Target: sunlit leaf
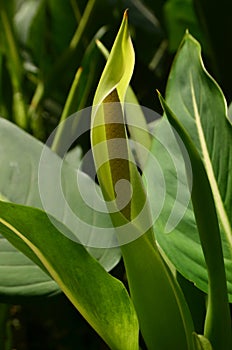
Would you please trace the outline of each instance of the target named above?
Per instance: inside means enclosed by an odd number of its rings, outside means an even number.
[[[225,269],[222,250],[222,245],[217,215],[210,184],[204,164],[199,154],[188,133],[168,106],[160,95],[160,100],[168,119],[180,135],[187,149],[191,161],[192,169],[185,168],[188,176],[189,170],[193,172],[192,177],[193,182],[191,192],[193,207],[201,243],[207,268],[208,280],[208,294],[207,309],[204,328],[204,333],[213,345],[214,349],[220,349],[222,345],[224,349],[230,349],[232,345],[230,310],[227,295],[227,291]]]
[[[193,335],[195,339],[196,346],[196,350],[213,350],[213,349],[208,339],[205,337],[201,335],[195,334],[193,334]]]
[[[0,121],[0,162],[1,166],[0,187],[0,196],[1,200],[35,207],[43,209],[44,205],[41,201],[41,197],[44,193],[39,188],[38,178],[40,159],[44,145],[11,123],[1,118]],[[68,225],[72,225],[78,231],[77,225],[75,221],[75,217],[67,216],[67,209],[69,204],[81,219],[83,223],[79,230],[86,243],[88,241],[90,246],[99,248],[89,248],[105,268],[109,270],[117,264],[120,258],[120,252],[118,248],[104,249],[104,247],[108,246],[106,241],[101,243],[101,236],[94,233],[93,227],[111,227],[112,225],[107,215],[96,218],[96,213],[87,206],[81,196],[76,183],[76,170],[78,167],[78,162],[69,166],[65,161],[63,164],[63,176],[64,180],[67,184],[66,188],[67,202],[61,203],[61,199],[57,199],[57,188],[60,188],[58,175],[57,171],[62,163],[62,159],[52,152],[46,147],[50,173],[53,188],[48,184],[49,190],[47,199],[51,205],[49,209],[54,216]],[[3,265],[0,266],[1,282],[0,292],[5,295],[33,295],[48,294],[57,290],[57,286],[22,254],[16,251],[6,240],[2,238],[0,257]],[[81,187],[84,193],[95,186],[93,181],[89,177],[83,173],[79,171],[79,178],[81,178]],[[97,194],[94,197],[95,192],[91,192],[91,198],[92,204],[96,200]],[[48,174],[44,174],[45,182],[49,182]],[[84,225],[85,221],[89,225]],[[49,292],[49,285],[51,289]]]
[[[227,118],[225,100],[218,86],[205,70],[203,66],[200,54],[200,46],[191,36],[187,34],[173,64],[167,87],[167,102],[170,107],[188,132],[203,160],[211,184],[219,219],[227,277],[227,283],[230,301],[232,297],[232,249],[231,220],[232,196],[230,162],[232,151],[232,127]],[[207,275],[204,260],[199,242],[197,229],[191,207],[189,207],[183,220],[170,235],[158,234],[158,239],[165,252],[183,275],[193,281],[200,288],[207,292]],[[175,171],[172,164],[163,162],[160,156],[160,161],[167,175],[170,171],[175,177]],[[171,175],[168,181],[169,185],[170,197],[175,198],[175,190],[171,188],[173,181]],[[164,130],[163,139],[167,137],[168,130]]]
[[[82,245],[69,239],[62,234],[55,226],[62,227],[62,224],[58,222],[54,219],[52,222],[46,213],[34,208],[22,206],[14,204],[0,202],[0,231],[9,241],[30,258],[51,276],[57,283],[73,304],[90,324],[113,350],[133,350],[138,349],[138,323],[136,314],[133,305],[125,288],[122,283],[107,273],[101,265],[93,258],[88,253]]]

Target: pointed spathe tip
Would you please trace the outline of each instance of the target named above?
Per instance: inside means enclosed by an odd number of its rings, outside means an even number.
[[[129,9],[126,9],[124,12],[123,19],[126,20],[128,19],[128,13]]]

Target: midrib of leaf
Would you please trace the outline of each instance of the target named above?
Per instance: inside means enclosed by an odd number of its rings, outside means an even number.
[[[197,104],[192,75],[190,72],[190,84],[194,113],[199,139],[203,156],[204,162],[208,176],[210,182],[218,213],[227,238],[232,248],[232,233],[230,224],[220,193],[216,179],[214,173],[212,165],[207,146],[205,139],[200,117]]]
[[[39,259],[44,266],[50,274],[51,276],[57,283],[72,303],[75,307],[76,306],[86,320],[89,320],[89,318],[85,311],[81,306],[81,305],[77,303],[76,299],[63,282],[62,280],[49,262],[39,249],[30,241],[20,232],[17,229],[4,219],[0,218],[0,222],[17,235],[32,251]]]

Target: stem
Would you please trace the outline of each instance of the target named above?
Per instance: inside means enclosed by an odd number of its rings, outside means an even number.
[[[159,253],[158,248],[152,245],[146,233],[134,241],[120,247],[121,248],[127,274],[130,292],[133,302],[135,306],[140,324],[140,329],[148,349],[153,350],[159,349],[160,350],[174,349],[183,350],[194,350],[192,335],[194,328],[190,313],[181,290],[177,282]]]
[[[43,81],[39,81],[37,85],[36,89],[30,104],[28,113],[30,117],[31,118],[35,113],[39,105],[39,104],[43,97],[44,93],[44,85]]]
[[[81,18],[81,12],[76,1],[77,0],[72,0],[70,1],[75,17],[78,22],[80,22]]]
[[[223,349],[227,350],[231,349],[232,344],[231,331],[231,325],[229,305],[228,301],[225,269],[219,228],[214,201],[209,182],[202,162],[199,160],[196,164],[192,163],[193,175],[195,175],[196,170],[201,181],[195,181],[194,176],[193,176],[193,183],[192,198],[194,210],[203,250],[207,267],[209,280],[207,312],[206,314],[204,334],[211,342],[215,350]]]
[[[70,45],[70,49],[75,49],[79,43],[80,40],[87,25],[94,7],[96,2],[96,0],[89,0],[87,4],[83,14],[80,21],[77,29],[71,41]]]
[[[83,14],[80,18],[80,21],[77,29],[72,38],[68,48],[66,49],[57,61],[51,73],[45,82],[41,81],[38,84],[29,109],[29,116],[31,117],[36,111],[45,93],[51,88],[53,81],[56,81],[57,77],[67,64],[74,53],[76,51],[82,37],[84,31],[88,24],[91,14],[93,11],[96,1],[97,0],[89,0]],[[76,5],[76,12],[78,12],[78,7]],[[74,3],[72,0],[72,4],[74,7]],[[78,13],[76,14],[78,17]]]
[[[51,149],[59,155],[62,151],[62,144],[63,146],[62,137],[65,132],[65,120],[73,113],[74,109],[74,102],[76,94],[76,92],[80,78],[82,70],[81,66],[77,71],[66,101],[60,120],[59,124],[57,127],[55,136],[52,144]]]
[[[26,106],[21,88],[22,84],[23,72],[22,66],[17,46],[13,32],[13,28],[4,5],[5,3],[1,1],[0,12],[0,17],[2,21],[4,31],[6,40],[6,54],[8,58],[9,65],[8,69],[10,74],[14,93],[13,100],[13,106],[14,118],[17,124],[22,128],[27,129],[28,125]]]
[[[10,22],[6,11],[3,4],[2,4],[0,9],[0,13],[6,40],[8,47],[8,52],[12,67],[11,68],[13,72],[14,70],[14,75],[12,78],[15,84],[22,80],[22,67],[19,55],[18,56],[18,51],[17,47],[13,33],[12,26]]]
[[[26,130],[28,129],[28,119],[27,114],[26,107],[23,94],[21,90],[21,89],[16,90],[17,89],[13,89],[15,90],[13,95],[13,113],[14,119],[17,125]]]
[[[46,86],[46,90],[50,88],[53,81],[57,79],[57,77],[64,69],[64,68],[75,53],[82,38],[83,33],[89,22],[96,2],[96,0],[89,0],[87,4],[76,31],[73,36],[68,48],[64,51],[55,65],[53,70],[51,74],[48,78]]]

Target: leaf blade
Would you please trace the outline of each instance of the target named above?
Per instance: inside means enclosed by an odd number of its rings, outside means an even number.
[[[226,235],[222,225],[222,221],[226,222],[223,226],[227,227],[228,220],[231,221],[231,195],[232,191],[231,186],[231,152],[232,148],[231,137],[231,125],[228,119],[226,112],[225,100],[219,87],[206,71],[202,62],[200,47],[198,43],[187,33],[184,39],[173,64],[167,87],[167,102],[170,107],[177,116],[182,124],[189,133],[203,160],[203,152],[199,136],[199,133],[203,131],[206,150],[204,160],[205,165],[211,163],[211,169],[207,170],[211,178],[211,182],[213,189],[216,180],[217,188],[214,192],[215,203],[218,208],[218,203],[223,206],[223,210],[228,219],[224,220],[222,215],[218,209],[223,250],[224,258],[226,268],[228,295],[231,303],[232,297],[232,262],[231,257],[232,249],[229,228]],[[182,220],[176,227],[170,235],[157,234],[157,238],[162,248],[176,267],[186,278],[191,280],[201,289],[207,293],[207,277],[206,268],[201,248],[199,242],[198,233],[191,205],[190,203]],[[167,183],[168,195],[167,199],[171,201],[175,198],[175,190],[171,189],[175,170],[170,162],[165,163],[162,159],[164,153],[154,139],[152,149],[152,154],[158,146],[160,154],[159,159],[165,174]],[[170,141],[170,150],[176,142],[172,143],[168,131],[165,126],[161,128],[163,133],[162,140],[167,143],[166,139]],[[200,124],[198,127],[195,119],[195,113],[200,113]],[[148,167],[147,172],[151,172],[151,162]],[[194,113],[194,104],[197,104],[197,109]],[[189,190],[182,188],[183,193]],[[168,203],[163,208],[168,207]],[[190,72],[192,77],[190,80]]]
[[[208,272],[209,282],[207,311],[206,316],[204,333],[213,345],[215,349],[220,349],[222,345],[224,348],[229,350],[232,346],[231,325],[230,313],[227,294],[226,277],[222,249],[222,245],[216,211],[209,180],[207,176],[206,170],[199,154],[189,135],[174,114],[170,109],[160,94],[160,100],[163,108],[170,122],[180,134],[187,149],[191,160],[193,175],[192,200],[195,215]],[[222,321],[224,322],[223,327],[218,328]]]
[[[61,288],[75,306],[112,349],[138,349],[138,324],[136,315],[132,304],[124,286],[117,280],[109,275],[98,262],[89,255],[83,246],[70,240],[59,232],[50,220],[47,214],[37,209],[13,204],[0,202],[1,213],[0,224],[1,230],[6,238],[19,249],[21,250],[49,273],[60,286]]]
[[[171,108],[179,117],[183,124],[190,133],[205,164],[210,181],[222,225],[227,236],[228,241],[232,244],[232,234],[230,214],[232,206],[231,196],[226,194],[232,191],[231,184],[232,182],[230,170],[226,172],[222,169],[227,169],[232,155],[232,145],[230,141],[232,137],[232,129],[227,119],[227,108],[225,99],[219,86],[207,72],[204,67],[201,57],[201,48],[197,41],[190,35],[186,34],[172,69],[166,91],[166,99]],[[216,148],[215,144],[220,144],[220,153]],[[186,114],[186,105],[189,108]],[[181,108],[184,104],[184,109]],[[223,152],[223,157],[220,156]]]
[[[62,159],[48,149],[40,142],[7,120],[0,118],[0,162],[1,166],[0,187],[0,196],[2,200],[43,209],[44,205],[41,200],[42,190],[39,184],[39,167],[42,151],[46,149],[47,160],[50,165],[50,172],[43,173],[45,183],[48,183],[49,174],[53,180],[48,193],[50,197],[51,201],[50,213],[57,218],[63,218],[64,224],[71,224],[75,226],[73,219],[66,216],[66,205],[61,209],[61,199],[55,200],[57,192],[56,186],[60,187],[57,175]],[[69,165],[64,162],[63,165],[65,192],[67,196],[67,200],[73,209],[75,213],[81,215],[82,220],[91,224],[82,226],[79,230],[87,243],[90,239],[92,247],[103,247],[102,249],[98,248],[89,248],[94,256],[99,259],[104,267],[108,270],[112,269],[118,262],[121,256],[120,250],[116,248],[105,249],[110,243],[106,235],[101,246],[101,236],[95,234],[91,227],[111,227],[112,225],[107,215],[102,215],[98,216],[94,210],[89,210],[76,185],[76,170],[73,164]],[[11,248],[9,243],[4,240],[4,246],[8,245],[5,251],[1,251],[2,245],[0,247],[1,262],[9,261],[9,270],[6,275],[5,267],[0,268],[0,276],[5,285],[0,285],[0,294],[7,299],[7,279],[9,286],[9,298],[17,297],[17,288],[12,288],[12,281],[15,277],[15,282],[19,289],[18,297],[38,295],[49,295],[49,278],[34,265],[34,269],[25,257],[22,254]],[[81,187],[85,192],[93,187],[93,181],[86,175],[82,172],[79,173],[81,180]],[[24,263],[28,273],[22,273],[20,281],[20,275],[16,274],[13,268],[13,259],[11,253],[15,257],[15,261],[22,266]],[[44,290],[35,285],[34,292],[31,283],[30,274],[37,283],[40,277],[43,282],[47,279],[47,287],[44,283]],[[58,286],[52,281],[50,281],[51,293],[59,290]],[[97,195],[95,190],[91,195],[91,204],[96,200]],[[16,265],[14,269],[18,269]]]

